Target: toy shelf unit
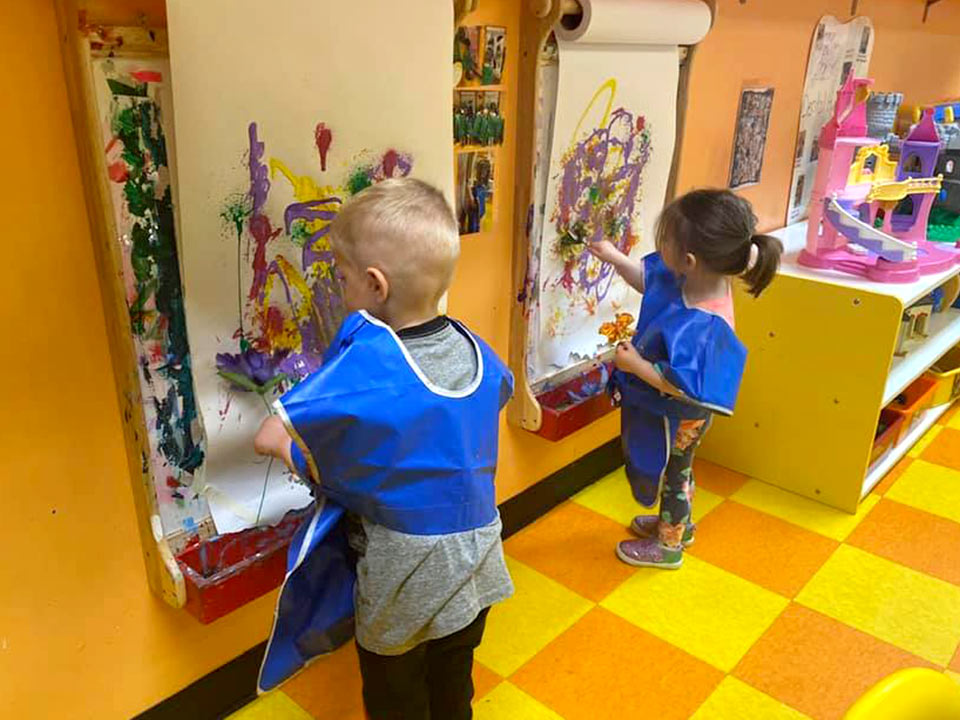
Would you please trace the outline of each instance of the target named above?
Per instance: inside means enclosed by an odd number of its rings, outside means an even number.
[[[948,408],[947,404],[917,413],[910,428],[877,457],[873,451],[881,411],[960,341],[960,311],[948,307],[932,315],[923,337],[905,346],[903,355],[896,355],[905,310],[943,286],[957,282],[960,271],[958,264],[907,282],[883,283],[839,269],[814,269],[799,262],[808,240],[808,223],[803,221],[770,233],[782,240],[786,249],[778,278],[757,301],[739,291],[735,299],[739,334],[749,349],[747,369],[734,417],[718,418],[702,449],[702,456],[755,478],[849,512],[855,512],[860,501],[910,449]]]
[[[872,80],[854,77],[851,72],[838,92],[834,116],[823,127],[819,137],[819,158],[812,191],[805,249],[798,255],[799,264],[818,269],[833,269],[885,283],[912,283],[922,276],[939,273],[960,264],[960,248],[944,243],[930,242],[927,238],[927,224],[934,201],[941,192],[943,175],[934,175],[941,150],[941,140],[932,109],[926,111],[900,144],[898,161],[891,159],[889,146],[867,136],[867,101]]]

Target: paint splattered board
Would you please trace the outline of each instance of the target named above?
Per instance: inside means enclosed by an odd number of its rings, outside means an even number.
[[[587,243],[607,239],[636,261],[653,249],[653,226],[664,201],[673,158],[680,45],[696,43],[710,27],[710,10],[698,0],[647,0],[631,4],[614,0],[596,0],[584,4],[585,12],[580,26],[570,31],[558,26],[559,69],[553,108],[552,135],[549,145],[541,143],[538,150],[550,160],[535,183],[536,233],[531,242],[530,267],[534,272],[527,285],[531,298],[527,340],[527,377],[535,392],[609,349],[611,339],[601,330],[637,314],[641,298],[613,270],[586,251]]]
[[[148,464],[164,536],[182,533],[193,535],[210,513],[195,478],[204,460],[204,444],[195,401],[180,274],[174,201],[173,143],[169,62],[164,58],[95,57],[91,60],[102,149],[121,264],[122,282],[136,364],[149,454],[143,461]]]
[[[309,502],[307,490],[278,466],[254,455],[251,441],[273,398],[315,368],[344,311],[326,234],[331,220],[351,194],[380,179],[411,174],[437,185],[452,199],[449,50],[453,18],[450,4],[441,0],[411,4],[362,0],[350,3],[260,3],[253,0],[169,1],[168,12],[175,98],[184,293],[198,408],[206,434],[206,458],[202,471],[207,497],[218,531],[227,532],[278,521],[286,510]]]

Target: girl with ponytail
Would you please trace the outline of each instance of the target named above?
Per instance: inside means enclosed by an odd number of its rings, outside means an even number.
[[[656,227],[656,251],[637,263],[606,240],[590,244],[587,249],[602,261],[611,263],[625,281],[644,295],[633,341],[618,344],[610,390],[621,406],[622,438],[626,473],[637,501],[650,508],[660,501],[659,514],[637,515],[630,525],[636,538],[618,543],[617,557],[630,565],[675,568],[682,564],[683,549],[694,542],[695,527],[691,521],[691,504],[694,496],[693,455],[715,414],[732,415],[747,354],[734,332],[732,278],[740,278],[755,298],[775,279],[783,250],[780,241],[770,236],[756,233],[756,218],[748,201],[727,190],[700,189],[676,199],[663,210]]]

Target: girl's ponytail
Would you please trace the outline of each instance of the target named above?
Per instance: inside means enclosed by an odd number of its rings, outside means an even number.
[[[768,235],[759,234],[751,237],[750,242],[752,246],[757,248],[756,259],[750,263],[741,277],[747,285],[751,295],[758,297],[774,279],[779,268],[783,245],[778,239]]]

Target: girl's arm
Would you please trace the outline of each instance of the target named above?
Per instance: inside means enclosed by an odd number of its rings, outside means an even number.
[[[607,240],[602,240],[598,242],[587,242],[587,250],[601,261],[611,263],[619,275],[624,279],[626,283],[639,292],[644,293],[644,267],[642,263],[635,262],[622,252],[611,242]]]
[[[636,348],[630,343],[625,341],[618,344],[615,352],[614,363],[618,369],[633,374],[648,384],[664,393],[678,397],[683,396],[683,392],[664,379],[661,374],[654,365],[640,355]]]

